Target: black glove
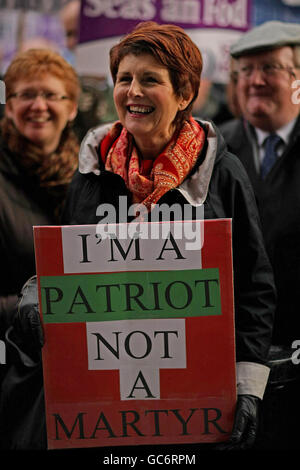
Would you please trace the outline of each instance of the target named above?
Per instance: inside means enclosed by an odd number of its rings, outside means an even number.
[[[44,344],[44,336],[39,313],[38,293],[37,284],[37,277],[33,276],[26,282],[21,291],[14,323],[14,328],[15,332],[25,346],[26,345],[29,349],[36,350],[40,350]]]
[[[238,398],[236,406],[234,423],[232,433],[230,439],[226,442],[217,445],[215,450],[243,450],[251,448],[254,444],[256,437],[258,426],[258,411],[260,402],[260,398],[250,395],[238,395]]]

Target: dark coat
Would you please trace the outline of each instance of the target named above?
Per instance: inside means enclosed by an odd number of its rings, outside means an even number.
[[[229,149],[239,157],[247,172],[254,189],[262,225],[262,229],[268,254],[273,267],[278,296],[278,303],[275,318],[273,340],[274,344],[284,344],[290,347],[294,340],[300,338],[300,316],[299,312],[300,298],[300,189],[300,118],[299,116],[292,133],[289,144],[283,154],[277,161],[265,180],[261,179],[255,168],[251,142],[246,131],[246,124],[244,120],[240,119],[231,120],[220,128]]]
[[[18,164],[18,159],[1,141],[0,146],[0,254],[1,258],[0,269],[0,337],[2,341],[14,321],[18,296],[24,284],[35,272],[35,260],[33,236],[33,225],[54,225],[53,207],[46,194],[40,188],[37,180],[25,174]],[[14,449],[41,448],[46,446],[45,435],[44,400],[42,385],[42,367],[40,358],[31,366],[25,365],[15,348],[6,341],[6,359],[7,365],[0,365],[0,450]]]
[[[39,188],[39,183],[29,176],[24,174],[24,170],[18,165],[16,156],[0,141],[0,255],[1,259],[0,270],[0,331],[4,331],[10,323],[10,319],[18,296],[24,283],[35,273],[35,261],[33,237],[33,225],[49,225],[54,223],[53,212],[45,195]]]
[[[207,195],[204,204],[205,219],[232,218],[233,228],[233,255],[235,286],[236,332],[237,361],[247,361],[261,363],[265,362],[271,339],[272,324],[275,305],[275,292],[272,271],[264,247],[256,205],[252,189],[245,171],[237,158],[228,152],[223,137],[219,133],[217,153]],[[131,197],[122,178],[118,175],[106,171],[100,161],[100,176],[91,172],[84,174],[77,172],[70,186],[62,222],[67,225],[76,224],[97,224],[100,218],[96,216],[96,210],[99,204],[109,203],[115,206],[117,212],[119,195],[127,195],[129,206],[131,202]],[[177,188],[169,191],[159,200],[159,204],[165,203],[171,205],[175,203],[188,204],[182,193]],[[195,173],[206,157],[206,148],[199,157],[198,162],[191,174]]]

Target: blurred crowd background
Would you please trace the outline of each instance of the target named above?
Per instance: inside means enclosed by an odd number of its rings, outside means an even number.
[[[78,0],[1,0],[0,5],[0,79],[17,51],[21,51],[36,47],[49,48],[59,52],[77,70],[76,51],[79,40],[82,1]],[[224,84],[224,77],[219,81],[211,75],[209,60],[206,56],[204,51],[204,65],[199,96],[194,108],[194,114],[199,117],[211,119],[218,125],[238,115],[239,111],[234,99],[234,65],[227,55],[225,63],[227,78]],[[102,123],[112,121],[117,118],[112,99],[112,84],[109,77],[98,74],[83,73],[80,69],[80,78],[82,91],[79,102],[79,111],[73,128],[81,141],[89,128]],[[262,2],[258,0],[247,1],[247,8],[251,7],[251,22],[256,25],[268,20],[277,19],[290,22],[300,22],[300,0],[266,0]],[[104,8],[105,0],[85,2],[92,10],[102,3]],[[4,114],[4,101],[0,94],[0,116]],[[221,2],[217,0],[210,0],[216,9],[222,7]],[[98,60],[101,61],[101,53]],[[234,2],[242,4],[236,0]]]
[[[76,69],[76,47],[79,35],[80,14],[81,0],[68,0],[30,1],[14,1],[0,2],[0,79],[17,52],[35,48],[42,48],[51,49],[59,53]],[[79,111],[74,124],[74,130],[81,141],[88,129],[100,123],[112,121],[117,117],[114,107],[112,97],[112,88],[108,81],[107,77],[99,76],[80,75],[80,79],[82,90],[79,101]],[[0,101],[0,117],[4,114],[4,100]]]

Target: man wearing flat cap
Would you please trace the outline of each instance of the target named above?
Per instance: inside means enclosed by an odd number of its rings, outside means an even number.
[[[295,81],[300,79],[300,26],[295,23],[285,23],[277,21],[271,21],[254,28],[245,34],[231,47],[231,55],[236,61],[236,91],[238,101],[243,117],[229,121],[221,126],[221,131],[231,151],[239,157],[245,167],[254,189],[260,214],[266,246],[274,271],[278,296],[278,300],[273,333],[273,344],[284,345],[291,348],[293,341],[300,340],[300,140],[299,93],[292,87],[299,84]]]

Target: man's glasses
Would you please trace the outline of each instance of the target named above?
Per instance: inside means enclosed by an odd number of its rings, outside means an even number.
[[[251,65],[246,65],[239,67],[237,72],[240,77],[245,79],[249,79],[252,75],[255,70],[259,70],[263,77],[267,78],[270,77],[275,77],[279,75],[282,71],[286,71],[292,75],[292,76],[297,77],[293,71],[293,67],[285,67],[279,64],[271,63],[264,63],[266,64],[256,65],[257,66]]]
[[[35,101],[38,96],[42,97],[46,102],[56,102],[69,99],[69,97],[56,93],[45,91],[41,91],[39,92],[35,91],[31,91],[27,91],[17,92],[10,95],[9,95],[7,99],[13,98],[17,98],[20,102],[27,103],[31,103]]]

